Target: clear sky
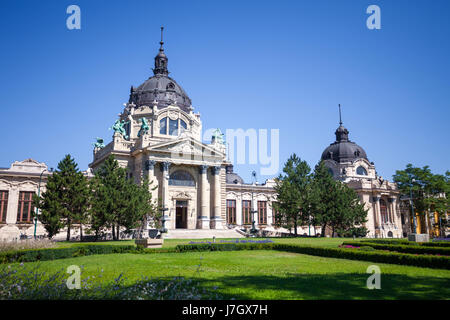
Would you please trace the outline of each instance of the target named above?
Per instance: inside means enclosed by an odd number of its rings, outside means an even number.
[[[342,104],[344,125],[350,130],[350,139],[365,148],[370,161],[374,161],[379,175],[390,180],[396,169],[403,169],[409,162],[417,166],[430,165],[433,172],[442,173],[449,169],[450,45],[450,1],[334,1],[175,1],[98,1],[41,1],[1,0],[0,5],[0,82],[1,128],[0,167],[9,167],[13,161],[32,158],[54,167],[69,152],[84,171],[92,159],[92,145],[95,137],[102,137],[109,143],[113,131],[108,130],[127,101],[131,84],[137,86],[152,75],[153,59],[159,48],[160,26],[165,25],[165,50],[168,57],[170,74],[188,93],[195,109],[201,113],[204,128],[280,129],[280,169],[291,153],[295,152],[313,167],[319,159],[323,150],[335,139],[334,132],[338,125],[338,103]],[[68,30],[66,7],[76,3],[81,9],[81,30]],[[366,7],[376,3],[381,9],[381,30],[368,30]],[[234,168],[246,181],[251,181],[251,171],[258,169],[258,165],[239,165]],[[260,181],[269,177],[259,176]]]

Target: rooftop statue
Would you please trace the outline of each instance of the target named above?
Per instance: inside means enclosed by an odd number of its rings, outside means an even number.
[[[96,138],[96,143],[91,144],[95,147],[93,148],[97,148],[101,149],[105,147],[104,142],[105,141],[101,138],[96,137],[98,138]]]
[[[214,130],[212,136],[212,142],[216,142],[218,143],[225,144],[224,135],[219,128],[218,128]]]
[[[128,135],[126,134],[125,125],[130,123],[130,121],[126,122],[124,121],[126,120],[116,120],[114,124],[110,129],[114,130],[115,134],[117,132],[121,134],[125,139],[128,139]]]
[[[146,118],[145,117],[140,119],[141,121],[141,127],[139,131],[137,136],[140,137],[141,137],[141,135],[147,134],[150,128],[148,122]]]

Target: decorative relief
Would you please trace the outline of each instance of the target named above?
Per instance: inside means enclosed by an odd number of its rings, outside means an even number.
[[[176,199],[187,200],[192,200],[192,195],[187,192],[179,192],[172,196],[173,201],[174,200]]]

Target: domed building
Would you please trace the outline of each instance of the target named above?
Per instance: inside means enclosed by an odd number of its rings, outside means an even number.
[[[113,140],[105,146],[99,144],[94,150],[94,160],[89,166],[95,172],[109,155],[113,154],[121,166],[128,169],[129,177],[139,183],[146,175],[157,187],[153,192],[153,199],[158,199],[161,207],[165,208],[164,214],[165,226],[168,230],[181,229],[224,229],[226,194],[225,188],[226,180],[226,172],[225,167],[229,164],[226,160],[224,142],[218,136],[209,144],[203,143],[201,138],[202,124],[199,113],[195,113],[190,99],[184,90],[173,78],[169,77],[168,62],[161,39],[159,52],[154,59],[153,75],[137,88],[131,87],[129,99],[112,128],[114,131]]]
[[[364,149],[356,143],[349,140],[349,131],[344,127],[341,118],[339,126],[335,132],[336,140],[327,147],[323,152],[321,158],[335,179],[342,181],[357,192],[361,200],[365,205],[368,212],[366,227],[369,231],[368,237],[372,237],[395,238],[404,236],[402,221],[399,205],[399,192],[395,184],[378,176],[373,162],[370,162]]]

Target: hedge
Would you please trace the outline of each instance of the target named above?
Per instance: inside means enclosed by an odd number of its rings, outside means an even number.
[[[360,246],[364,245],[365,246],[369,246],[375,249],[380,250],[384,250],[395,251],[404,253],[419,254],[426,254],[443,255],[450,256],[450,248],[446,247],[434,247],[426,246],[404,245],[396,245],[386,244],[375,242],[365,242],[349,241],[345,241],[342,245]]]
[[[381,244],[402,245],[418,246],[435,247],[449,247],[450,249],[450,242],[445,241],[423,242],[419,242],[409,241],[405,239],[379,239],[381,240],[375,239],[363,239],[365,240],[360,240],[358,241],[366,243],[368,242],[377,244]]]
[[[178,245],[173,248],[151,249],[145,249],[131,245],[86,245],[63,248],[37,249],[24,250],[0,253],[0,263],[26,262],[52,260],[97,254],[126,253],[177,253],[186,252],[219,251],[254,250],[273,250],[291,252],[316,256],[345,259],[414,266],[445,269],[450,269],[450,258],[445,256],[418,255],[405,253],[374,251],[367,251],[355,249],[337,248],[330,248],[300,245],[269,243],[227,243],[225,244],[215,243],[195,245],[197,244]]]
[[[88,255],[101,254],[123,253],[138,252],[143,250],[132,245],[79,245],[65,248],[25,249],[27,250],[6,251],[0,253],[0,263],[32,262],[37,261],[43,261],[76,257]]]
[[[427,256],[393,252],[365,251],[355,249],[335,248],[327,248],[301,245],[281,244],[269,243],[271,244],[253,244],[212,244],[190,245],[179,245],[175,248],[177,252],[200,251],[222,251],[245,250],[271,250],[284,251],[317,256],[336,258],[377,262],[383,263],[435,268],[450,269],[450,258],[442,256]]]

